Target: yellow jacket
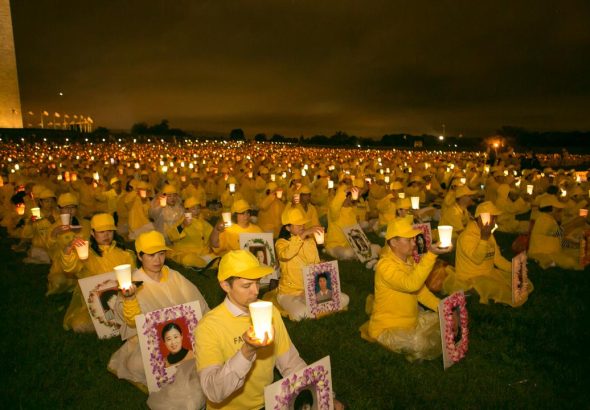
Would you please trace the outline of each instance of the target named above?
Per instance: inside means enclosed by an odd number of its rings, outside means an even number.
[[[455,203],[453,206],[447,207],[442,211],[441,217],[439,225],[448,225],[453,226],[453,238],[456,238],[461,231],[463,231],[468,223],[470,221],[471,217],[467,209],[462,208],[459,204]]]
[[[528,254],[534,258],[539,255],[554,253],[559,253],[561,250],[561,230],[556,220],[549,213],[539,212],[538,216],[531,232]]]
[[[258,219],[257,223],[264,232],[272,232],[274,238],[278,237],[282,225],[281,216],[286,205],[272,193],[268,195],[258,204],[259,208]]]
[[[375,339],[385,330],[391,328],[413,328],[417,325],[418,307],[418,302],[435,311],[438,310],[439,299],[431,293],[424,284],[434,265],[437,256],[430,252],[423,256],[419,264],[415,264],[411,256],[406,263],[400,259],[392,252],[387,252],[382,255],[376,266],[375,283],[375,299],[373,309],[369,323],[369,335]]]
[[[189,225],[183,228],[181,233],[178,230],[178,226],[180,226],[184,220],[184,216],[176,225],[169,228],[166,232],[169,239],[172,243],[171,248],[173,253],[180,252],[191,252],[200,255],[207,255],[210,251],[209,244],[209,240],[213,227],[206,221],[200,218],[193,219]]]
[[[281,275],[278,293],[284,295],[298,295],[304,292],[303,268],[308,265],[317,264],[320,260],[315,241],[311,238],[307,238],[303,240],[298,236],[291,236],[290,240],[284,239],[279,239],[275,246],[280,265]]]
[[[343,189],[338,189],[334,197],[330,203],[328,214],[328,228],[325,240],[327,249],[338,247],[348,247],[350,246],[342,230],[342,228],[348,227],[357,224],[355,209],[354,207],[343,207],[343,204],[346,199],[346,191]]]
[[[240,244],[239,238],[241,233],[263,233],[262,229],[257,225],[251,224],[246,228],[242,228],[237,224],[234,223],[229,227],[219,234],[219,247],[213,248],[213,252],[218,255],[222,255],[227,252],[231,250],[237,250],[241,249]]]
[[[396,214],[397,206],[392,194],[388,194],[376,203],[377,208],[379,212],[379,227],[385,227],[390,222],[396,218]]]

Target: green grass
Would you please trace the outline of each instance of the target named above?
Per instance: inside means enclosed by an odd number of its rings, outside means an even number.
[[[467,298],[470,321],[470,348],[466,359],[444,372],[441,360],[409,364],[403,357],[359,338],[358,327],[368,319],[364,312],[365,297],[373,291],[373,274],[356,262],[340,263],[341,287],[351,298],[349,311],[318,320],[287,324],[290,334],[302,357],[309,363],[329,354],[331,358],[334,388],[340,399],[354,409],[431,408],[588,408],[588,384],[589,355],[586,348],[590,338],[588,327],[588,295],[590,291],[589,269],[583,272],[572,272],[555,269],[543,271],[531,263],[528,271],[536,289],[522,308],[514,309],[499,305],[480,305],[474,295]],[[0,252],[3,262],[0,272],[4,288],[0,312],[2,326],[0,388],[2,408],[50,409],[59,408],[145,408],[146,396],[127,382],[118,379],[105,369],[109,358],[122,342],[118,339],[102,341],[91,335],[78,335],[62,330],[62,318],[70,299],[69,294],[45,298],[47,266],[21,265],[22,254],[10,252],[10,242],[3,231],[0,237]],[[200,288],[211,307],[217,305],[224,297],[214,277],[204,277],[172,264]],[[513,237],[508,235],[496,235],[507,257],[511,256],[507,250]]]

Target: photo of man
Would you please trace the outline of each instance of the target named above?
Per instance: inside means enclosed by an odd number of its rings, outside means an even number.
[[[316,276],[316,301],[318,304],[325,303],[331,301],[333,296],[332,293],[331,285],[329,281],[329,277],[327,273],[323,272]]]

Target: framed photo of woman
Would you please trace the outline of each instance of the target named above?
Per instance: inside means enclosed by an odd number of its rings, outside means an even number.
[[[304,287],[307,310],[308,317],[316,318],[323,315],[339,311],[341,309],[340,298],[341,294],[339,278],[338,261],[331,261],[318,264],[306,266],[303,270],[304,278]]]
[[[273,233],[242,233],[239,238],[240,244],[240,248],[248,251],[258,258],[261,264],[274,268],[274,272],[260,279],[262,284],[268,284],[271,279],[279,279],[279,271],[274,249]]]
[[[426,254],[432,242],[431,226],[430,223],[421,223],[419,224],[414,224],[413,228],[422,231],[415,237],[416,246],[413,252],[413,258],[416,263],[419,263],[422,256]]]
[[[106,339],[120,335],[120,325],[115,319],[115,304],[117,300],[118,292],[118,283],[114,272],[109,272],[102,274],[83,278],[78,281],[91,318],[98,337],[101,339]]]
[[[198,323],[202,316],[199,304],[195,301],[190,303],[157,310],[135,317],[136,325],[149,391],[154,392],[159,391],[164,385],[173,382],[176,371],[176,366],[194,359],[194,332]]]

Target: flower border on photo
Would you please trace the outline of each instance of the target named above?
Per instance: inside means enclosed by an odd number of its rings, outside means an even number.
[[[512,261],[512,284],[511,282],[512,290],[512,305],[519,305],[526,301],[528,297],[528,283],[529,285],[528,277],[527,256],[525,252],[521,252],[521,253],[514,257]],[[523,267],[522,276],[522,280],[523,284],[519,290],[518,288],[519,281],[517,272],[515,270],[520,263]]]
[[[281,383],[281,393],[274,397],[275,401],[274,410],[284,410],[289,409],[289,406],[301,391],[307,388],[315,388],[317,395],[318,410],[326,410],[330,409],[330,404],[333,400],[330,385],[329,374],[329,370],[321,365],[306,367],[302,372],[298,372],[284,379]]]
[[[462,292],[458,292],[444,299],[443,306],[443,316],[445,321],[444,328],[444,345],[443,345],[449,358],[455,363],[464,358],[468,350],[469,342],[468,313],[466,307],[466,300],[464,295]],[[455,344],[454,340],[453,325],[453,309],[458,306],[459,308],[461,332],[462,337],[458,344]]]
[[[322,313],[329,313],[339,311],[341,308],[341,303],[340,298],[341,294],[338,265],[337,260],[308,266],[306,274],[306,303],[308,303],[309,310],[312,316],[315,317]],[[332,300],[330,301],[319,304],[316,302],[315,281],[317,274],[327,272],[330,274],[332,290]]]
[[[424,236],[426,243],[426,249],[428,250],[432,243],[432,231],[430,223],[421,223],[419,224],[414,224],[412,229],[417,229],[421,230],[421,231]],[[415,246],[412,254],[415,263],[419,263],[423,254],[418,254]]]

